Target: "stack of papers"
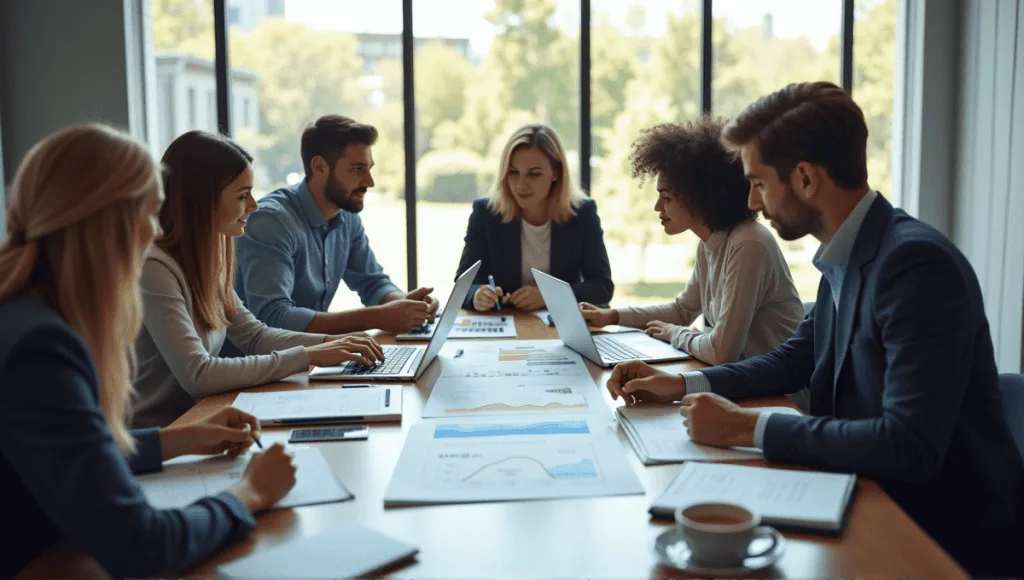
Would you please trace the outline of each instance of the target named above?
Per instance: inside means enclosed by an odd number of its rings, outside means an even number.
[[[646,465],[677,463],[688,461],[724,461],[762,458],[763,454],[761,450],[747,447],[719,448],[694,443],[682,424],[683,418],[680,413],[680,404],[641,404],[632,406],[623,406],[616,409],[620,424],[641,461]],[[798,415],[798,410],[782,407],[766,407],[758,410]]]
[[[686,463],[677,477],[654,502],[650,510],[657,517],[673,518],[677,508],[705,502],[721,502],[739,504],[761,516],[762,522],[782,529],[840,533],[855,489],[856,475],[848,474],[786,470],[712,463]]]

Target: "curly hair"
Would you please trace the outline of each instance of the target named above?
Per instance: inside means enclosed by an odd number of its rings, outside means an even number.
[[[728,230],[745,221],[756,217],[756,212],[750,210],[747,205],[749,186],[740,160],[723,146],[720,141],[725,119],[702,116],[693,121],[661,124],[644,130],[633,146],[630,158],[633,177],[642,180],[663,175],[675,197],[698,216],[713,231]]]

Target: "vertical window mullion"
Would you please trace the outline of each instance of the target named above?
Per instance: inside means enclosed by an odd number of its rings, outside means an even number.
[[[701,50],[700,87],[700,96],[699,105],[702,113],[709,114],[712,110],[712,79],[713,57],[713,5],[712,0],[702,0]]]
[[[213,5],[214,14],[215,58],[217,129],[221,134],[231,136],[230,110],[230,92],[229,59],[227,37],[226,0],[214,0]]]
[[[414,71],[414,53],[413,4],[412,0],[403,0],[403,29],[402,36],[403,58],[403,87],[405,179],[406,223],[408,286],[410,290],[417,287],[417,235],[416,212],[417,189],[416,178],[416,145]]]

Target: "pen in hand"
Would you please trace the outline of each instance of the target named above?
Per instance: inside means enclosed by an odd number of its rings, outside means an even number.
[[[488,274],[488,282],[490,287],[495,293],[497,295],[497,291],[493,275]],[[496,303],[497,311],[502,311],[501,301],[501,297],[497,296],[497,301]]]
[[[263,451],[264,447],[258,435],[254,432],[252,432],[252,427],[246,424],[246,429],[250,430],[251,437],[253,441],[259,448]]]

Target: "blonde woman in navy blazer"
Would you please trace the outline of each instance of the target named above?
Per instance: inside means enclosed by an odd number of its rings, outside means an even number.
[[[552,127],[541,124],[531,124],[523,127],[514,133],[504,148],[496,183],[490,198],[475,200],[470,218],[458,272],[459,276],[479,259],[483,263],[463,306],[480,311],[492,310],[499,302],[524,310],[536,310],[545,306],[530,269],[535,268],[570,283],[578,300],[605,305],[612,299],[614,286],[596,203],[577,191],[571,181],[561,140]],[[495,289],[489,285],[488,275],[493,276]]]

